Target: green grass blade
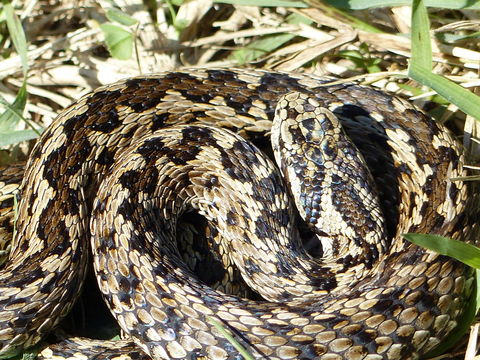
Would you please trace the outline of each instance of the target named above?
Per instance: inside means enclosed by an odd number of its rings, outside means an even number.
[[[473,268],[480,269],[480,248],[470,244],[436,235],[428,234],[421,234],[410,233],[402,235],[405,239],[415,244],[431,250],[441,254],[449,256],[458,260]]]
[[[4,9],[8,31],[11,39],[14,45],[16,50],[20,57],[24,76],[26,76],[28,68],[27,43],[25,34],[23,28],[19,19],[14,12],[11,3],[4,4]]]
[[[372,8],[390,7],[395,6],[411,5],[411,0],[371,0],[367,1],[363,0],[325,0],[325,2],[337,7],[345,9],[358,10]],[[480,2],[476,0],[425,0],[425,5],[429,7],[433,7],[451,9],[480,9]]]
[[[459,85],[454,83],[447,79],[427,71],[412,64],[409,66],[409,76],[418,82],[431,88],[450,102],[456,105],[464,112],[472,116],[478,121],[480,120],[480,97],[467,90]]]
[[[411,66],[415,66],[429,72],[432,68],[432,55],[430,33],[430,25],[427,10],[422,0],[413,0],[412,13],[412,23],[411,30],[412,28],[411,45],[412,49],[411,62]]]
[[[456,105],[464,112],[470,115],[480,121],[480,97],[443,77],[432,73],[431,71],[432,65],[432,57],[428,15],[423,0],[414,0],[412,11],[412,56],[408,75],[413,79],[422,84],[431,88],[448,101]]]
[[[0,115],[0,131],[4,131],[13,130],[16,125],[19,121],[23,119],[22,113],[26,103],[27,98],[26,85],[25,81],[24,81],[13,103],[9,104],[0,94],[0,103],[5,107],[5,111]]]
[[[472,33],[466,34],[457,34],[448,32],[435,34],[437,35],[436,36],[440,41],[442,43],[448,43],[453,44],[460,41],[478,41],[480,38],[480,31],[477,31]]]
[[[214,327],[226,337],[226,338],[235,348],[244,358],[246,360],[254,360],[254,357],[249,353],[220,323],[211,317],[207,316],[208,319]]]
[[[115,8],[111,8],[107,10],[106,15],[107,19],[112,22],[116,22],[122,25],[127,26],[132,26],[137,24],[138,22],[137,20],[126,14],[120,10]]]
[[[25,108],[28,96],[26,79],[28,70],[28,50],[26,36],[19,18],[17,17],[11,4],[8,3],[3,6],[5,18],[10,38],[20,58],[24,77],[22,85],[17,94],[13,103],[9,104],[4,98],[0,96],[0,102],[5,108],[0,117],[0,132],[1,138],[0,142],[2,146],[13,144],[19,141],[35,138],[41,133],[23,117],[23,112]],[[33,130],[13,131],[13,130],[19,121],[25,121]]]
[[[224,3],[238,5],[254,6],[265,7],[287,7],[300,8],[304,8],[309,7],[304,2],[300,1],[278,0],[214,0],[214,2],[220,3]]]
[[[371,0],[367,1],[363,0],[325,0],[324,2],[335,7],[348,10],[359,10],[373,8],[377,8],[408,5],[411,5],[411,0]],[[274,7],[278,6],[289,7],[304,8],[308,6],[300,1],[278,0],[263,0],[259,1],[251,0],[214,0],[214,2],[222,3],[226,3],[238,5],[243,5],[267,7]],[[433,7],[451,9],[480,9],[480,2],[475,0],[425,0],[425,5],[429,7]]]
[[[27,91],[26,77],[28,69],[28,53],[26,37],[21,23],[19,19],[16,15],[11,4],[9,3],[4,5],[4,10],[5,18],[10,38],[17,52],[20,57],[24,79],[21,87],[19,90],[13,103],[9,104],[3,97],[0,97],[0,104],[4,105],[5,109],[0,116],[0,132],[4,135],[14,129],[20,120],[25,120],[22,115],[25,108],[28,94]],[[11,137],[6,138],[4,137],[1,142],[11,142]]]
[[[28,130],[22,130],[7,132],[0,132],[0,146],[6,146],[16,144],[22,141],[25,141],[34,139],[38,137],[38,132],[35,131],[30,129],[26,129]]]
[[[474,293],[475,299],[475,314],[477,314],[480,309],[480,291],[477,290],[480,288],[480,270],[478,269],[476,269],[475,278],[475,283],[476,285],[474,289],[475,291],[475,295]]]

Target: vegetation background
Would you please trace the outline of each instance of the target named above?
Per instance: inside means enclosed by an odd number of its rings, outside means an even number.
[[[0,164],[9,164],[26,158],[34,140],[64,107],[97,87],[127,77],[182,68],[239,67],[245,66],[284,71],[312,72],[372,85],[408,98],[454,131],[467,148],[468,166],[478,170],[479,148],[478,138],[480,111],[480,101],[474,94],[479,89],[480,47],[480,2],[473,0],[385,0],[308,0],[304,2],[283,0],[164,0],[19,0],[0,4],[0,103],[5,108],[0,115]],[[83,335],[110,337],[117,330],[108,323],[89,325],[89,307],[99,308],[83,299],[67,327],[77,329]],[[467,338],[449,340],[444,348],[435,354],[435,359],[475,359],[475,342],[465,355]],[[467,332],[471,319],[466,319],[456,334]],[[474,298],[470,318],[475,311],[476,303]],[[477,339],[474,332],[470,341]]]

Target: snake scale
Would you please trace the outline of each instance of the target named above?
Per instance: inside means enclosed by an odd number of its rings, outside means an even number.
[[[66,108],[44,132],[31,152],[22,183],[16,232],[9,258],[0,275],[0,358],[5,358],[37,343],[54,329],[72,307],[84,280],[89,243],[92,247],[94,265],[102,296],[123,330],[134,340],[127,353],[155,359],[239,359],[243,358],[210,319],[220,322],[254,357],[271,359],[376,360],[416,359],[439,343],[456,325],[471,287],[472,272],[459,262],[420,248],[403,240],[402,234],[410,232],[433,233],[464,240],[477,230],[468,211],[468,190],[466,184],[449,180],[464,175],[462,152],[449,132],[404,100],[367,87],[351,83],[328,85],[326,79],[306,74],[291,74],[254,70],[207,69],[171,72],[129,79],[97,89]],[[263,300],[252,300],[212,288],[199,279],[185,263],[175,241],[178,218],[193,210],[205,217],[209,228],[217,230],[208,241],[229,274],[238,271]],[[298,212],[321,244],[321,254],[315,258],[304,250],[296,224]],[[271,131],[275,155],[265,155],[257,149]],[[7,168],[0,177],[0,194],[18,181],[9,179]],[[289,190],[270,159],[275,157],[293,189]],[[52,349],[42,351],[44,358],[56,358]]]

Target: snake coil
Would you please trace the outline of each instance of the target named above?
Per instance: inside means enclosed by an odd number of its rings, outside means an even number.
[[[403,241],[402,234],[409,232],[432,233],[463,240],[477,232],[469,210],[469,194],[466,184],[449,180],[464,175],[462,153],[449,132],[405,101],[367,87],[351,84],[331,85],[313,75],[261,71],[208,69],[165,73],[126,80],[97,89],[65,109],[44,132],[30,156],[23,180],[16,235],[8,262],[0,272],[0,359],[40,342],[69,311],[81,288],[87,263],[87,245],[91,243],[99,287],[114,317],[139,348],[153,359],[241,359],[241,355],[209,319],[219,321],[253,356],[271,359],[372,360],[415,359],[434,347],[455,327],[470,289],[471,271],[458,262]],[[186,265],[176,245],[178,217],[192,209],[198,211],[218,233],[209,240],[230,279],[237,270],[264,301],[248,300],[207,286]],[[299,213],[315,233],[323,250],[316,259],[304,250],[295,223],[296,211],[287,193],[291,192]],[[269,158],[256,148],[270,129],[277,163],[293,187],[289,191]],[[43,358],[56,359],[58,346],[42,351]],[[96,346],[76,341],[83,350],[100,351]],[[0,174],[0,191],[13,186]],[[144,357],[131,342],[125,352]]]

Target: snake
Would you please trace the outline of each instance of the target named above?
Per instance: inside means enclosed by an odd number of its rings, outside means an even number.
[[[404,233],[429,233],[469,242],[479,233],[470,209],[472,197],[466,182],[454,180],[465,176],[463,150],[449,130],[400,97],[364,85],[303,73],[286,73],[254,69],[187,69],[131,78],[99,88],[70,105],[45,129],[30,154],[22,177],[7,168],[0,171],[1,208],[8,208],[7,193],[20,192],[14,231],[10,226],[13,214],[2,214],[2,234],[14,234],[8,258],[0,273],[0,358],[10,357],[40,342],[57,327],[79,297],[88,264],[92,260],[102,297],[129,340],[127,353],[149,359],[243,359],[238,343],[255,358],[345,360],[416,359],[438,345],[458,324],[472,288],[473,271],[458,261],[414,245],[403,238]],[[196,212],[207,224],[207,246],[230,280],[235,272],[260,297],[247,298],[207,283],[189,267],[177,241],[181,218]],[[101,354],[99,341],[92,345],[82,342],[82,349],[94,352],[86,358],[112,358]],[[52,347],[41,352],[42,358],[59,359]],[[312,241],[319,250],[314,255],[305,246]]]

